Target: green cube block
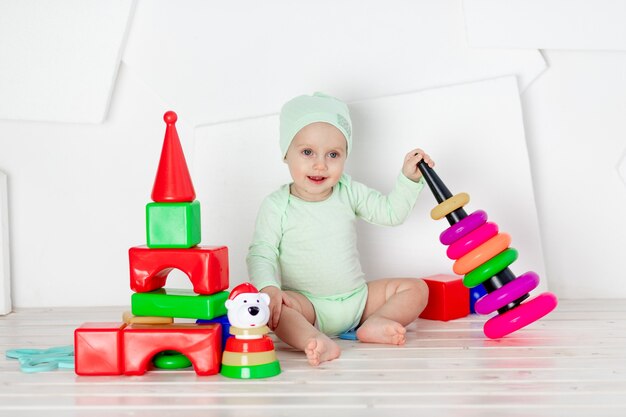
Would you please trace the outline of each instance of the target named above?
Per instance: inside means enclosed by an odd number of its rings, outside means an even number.
[[[200,204],[198,200],[191,202],[161,203],[154,202],[146,205],[146,223],[147,245],[150,248],[190,248],[200,243],[201,239]]]
[[[204,295],[196,294],[190,289],[162,289],[149,292],[141,293],[134,293],[131,298],[131,309],[133,315],[143,316],[171,317],[175,318],[210,319],[228,314],[225,304],[230,292],[223,291],[209,295]]]

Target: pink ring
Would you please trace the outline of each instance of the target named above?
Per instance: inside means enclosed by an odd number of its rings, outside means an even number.
[[[539,283],[539,276],[534,272],[530,271],[521,275],[514,280],[479,299],[475,304],[475,311],[479,314],[489,314],[499,309],[516,300],[536,288]]]
[[[556,296],[550,292],[545,292],[530,300],[524,303],[520,304],[517,308],[510,310],[503,314],[495,316],[490,319],[486,322],[483,330],[486,336],[492,339],[503,337],[520,329],[538,320],[556,308],[558,302]]]
[[[453,260],[459,259],[493,237],[498,234],[498,226],[492,222],[486,222],[470,233],[451,244],[448,248],[446,253],[449,258]]]
[[[440,242],[445,245],[449,245],[476,229],[487,221],[487,214],[482,210],[477,210],[445,230],[440,234]]]

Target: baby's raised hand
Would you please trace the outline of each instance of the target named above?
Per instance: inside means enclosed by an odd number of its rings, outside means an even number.
[[[402,171],[405,176],[415,182],[419,181],[422,176],[422,174],[417,165],[422,159],[432,168],[435,164],[428,154],[425,153],[422,149],[416,148],[405,155]]]
[[[272,286],[268,286],[261,289],[261,292],[268,294],[270,298],[270,302],[269,306],[270,312],[270,317],[268,325],[273,331],[278,325],[283,302],[283,292],[278,287]]]

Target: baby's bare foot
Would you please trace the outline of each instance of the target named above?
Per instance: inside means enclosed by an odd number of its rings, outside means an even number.
[[[370,316],[361,326],[357,331],[357,336],[360,341],[368,343],[379,343],[399,345],[405,344],[406,340],[406,328],[397,322],[381,317]]]
[[[307,357],[309,364],[313,366],[318,366],[320,363],[338,358],[340,355],[340,349],[338,345],[324,334],[320,334],[320,335],[313,337],[307,341],[304,351]]]

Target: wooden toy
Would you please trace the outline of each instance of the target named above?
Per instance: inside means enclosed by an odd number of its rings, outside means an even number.
[[[122,331],[127,327],[126,323],[114,322],[108,322],[104,323],[85,323],[75,330],[74,335],[75,367],[75,373],[79,375],[119,375],[123,373],[124,369],[124,359],[122,343]]]
[[[122,321],[127,324],[152,324],[156,325],[161,324],[169,324],[173,323],[173,317],[142,316],[135,316],[129,311],[125,311],[122,316]]]
[[[220,365],[221,328],[220,324],[208,325],[191,324],[151,325],[141,325],[133,324],[126,327],[123,332],[122,338],[124,353],[124,375],[141,375],[145,373],[153,357],[161,352],[171,350],[179,352],[192,362],[195,372],[199,375],[212,375],[218,373]]]
[[[192,202],[195,198],[195,192],[175,125],[177,118],[176,112],[169,111],[164,114],[164,120],[166,124],[166,130],[159,164],[151,196],[153,201],[158,202]]]
[[[419,317],[425,319],[447,321],[467,316],[470,312],[469,301],[469,289],[464,285],[461,277],[450,275],[435,275],[434,276],[423,278],[429,289],[429,299],[425,308]]]
[[[190,290],[184,289],[166,289],[162,288],[154,291],[143,293],[134,293],[131,297],[131,304],[132,314],[140,316],[160,316],[180,318],[205,319],[209,319],[226,314],[225,302],[228,297],[229,293],[224,291],[209,295],[199,295]]]
[[[175,268],[180,270],[188,276],[192,284],[194,292],[198,294],[211,294],[226,290],[229,286],[229,275],[228,248],[224,246],[198,246],[187,249],[151,249],[145,246],[138,246],[129,249],[130,279],[130,288],[136,292],[147,292],[162,288],[165,284],[169,273]]]
[[[197,200],[192,202],[166,203],[155,202],[146,204],[146,228],[147,246],[150,248],[189,248],[198,244],[201,240],[201,235],[200,204]]]
[[[485,335],[490,338],[500,338],[516,331],[539,319],[553,310],[557,304],[557,299],[554,294],[547,292],[525,302],[529,296],[528,292],[537,287],[539,280],[535,272],[529,272],[519,277],[515,276],[508,266],[518,258],[517,250],[508,247],[511,238],[506,235],[497,233],[497,227],[487,224],[487,214],[480,209],[468,215],[463,208],[469,201],[469,195],[462,193],[453,196],[432,168],[423,161],[417,164],[439,205],[431,211],[431,217],[436,220],[445,217],[450,225],[440,236],[441,244],[450,245],[447,252],[450,259],[457,259],[456,270],[466,273],[463,282],[468,288],[482,284],[488,294],[476,301],[475,308],[478,313],[487,314],[497,310],[499,315],[491,318],[485,323],[484,330]]]

